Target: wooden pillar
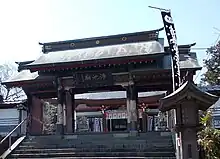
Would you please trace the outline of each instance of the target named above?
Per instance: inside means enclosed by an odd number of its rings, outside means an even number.
[[[29,135],[31,131],[31,115],[30,111],[31,113],[32,100],[32,96],[29,94],[25,92],[27,95],[27,114],[29,117],[28,121],[27,122],[27,131],[26,129],[27,133],[25,134]]]
[[[136,89],[134,84],[132,84],[127,87],[127,105],[128,121],[128,128],[129,132],[136,134],[137,134],[138,116],[137,103],[137,99],[138,93]]]
[[[29,129],[28,129],[30,134],[33,135],[37,135],[42,134],[43,126],[42,117],[43,119],[43,110],[42,106],[43,107],[40,99],[34,96],[30,95],[29,98],[31,98],[27,101],[29,101],[29,105],[31,118],[29,124]]]
[[[22,109],[21,108],[17,108],[17,109],[19,113],[19,123],[21,123],[23,119],[22,116]],[[19,135],[21,135],[22,131],[22,126],[20,126],[19,131]],[[22,123],[22,125],[23,125],[23,124]]]
[[[104,111],[103,117],[102,121],[103,119],[103,130],[104,132],[108,132],[107,121],[106,117],[106,113]]]
[[[65,97],[66,101],[65,99],[66,111],[66,126],[64,123],[64,128],[66,131],[64,132],[68,133],[72,133],[73,131],[73,121],[72,117],[73,119],[73,115],[72,111],[73,113],[72,104],[72,96],[69,90],[65,92]]]
[[[142,113],[142,124],[143,132],[147,132],[147,114],[144,110]]]
[[[64,99],[64,90],[61,84],[61,79],[59,78],[57,78],[57,97],[58,101],[57,112],[57,117],[56,130],[56,134],[61,135],[64,133],[64,115],[63,111]]]
[[[152,131],[155,131],[155,115],[153,113],[152,118],[153,116],[152,123]]]

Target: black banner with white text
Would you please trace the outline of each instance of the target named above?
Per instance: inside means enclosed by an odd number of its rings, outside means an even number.
[[[180,74],[179,57],[179,53],[178,49],[177,40],[176,32],[173,21],[171,16],[171,12],[165,11],[161,11],[161,13],[164,25],[167,38],[170,50],[172,57],[172,66],[173,84],[173,89],[174,91],[179,88],[181,83]]]

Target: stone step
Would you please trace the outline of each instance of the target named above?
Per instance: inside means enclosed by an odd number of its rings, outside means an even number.
[[[51,153],[27,153],[23,154],[17,153],[13,153],[11,156],[11,158],[25,158],[29,157],[30,158],[39,157],[43,158],[44,157],[126,157],[130,156],[147,157],[174,157],[175,155],[174,153],[168,152],[67,152],[69,153],[61,152],[53,152]]]
[[[39,146],[46,145],[44,146],[57,145],[69,146],[78,145],[108,145],[112,146],[117,145],[129,145],[133,144],[138,145],[150,145],[148,146],[155,145],[173,145],[173,142],[169,141],[171,142],[153,142],[141,141],[137,142],[137,141],[132,142],[126,141],[127,142],[123,141],[111,141],[107,142],[99,141],[95,141],[93,142],[53,142],[49,143],[33,142],[23,142],[22,145],[32,145]]]
[[[87,136],[66,136],[66,138],[70,137],[71,139],[71,137],[77,139],[83,140],[94,139],[105,139],[103,140],[114,138],[114,139],[117,138],[127,138],[132,140],[133,139],[148,139],[148,140],[156,138],[154,139],[165,139],[169,136],[138,136],[134,137],[121,135],[122,134],[118,134],[114,136],[99,137],[101,136],[89,136],[91,137]]]
[[[75,140],[65,140],[55,141],[57,140],[49,141],[43,141],[31,140],[33,141],[27,140],[23,141],[23,143],[30,144],[40,143],[45,144],[52,144],[61,143],[59,144],[66,143],[75,143],[79,144],[94,143],[107,143],[105,142],[112,143],[132,143],[130,142],[135,143],[153,143],[151,142],[156,143],[172,143],[173,141],[169,139],[165,140],[125,140],[127,139],[119,140],[115,140],[111,139],[113,140],[87,140],[83,141]]]
[[[73,136],[71,137],[85,140],[83,139],[101,139],[118,138],[136,138],[134,139],[139,138],[151,139],[154,138],[162,138],[160,139],[166,138],[172,135],[168,132],[148,132],[146,133],[139,133],[139,135],[135,137],[133,137],[129,136],[129,133],[106,133],[88,134],[78,134],[68,135],[64,135],[64,137],[69,137]],[[31,139],[60,139],[61,137],[62,136],[52,135],[45,135],[43,136],[30,136]]]
[[[29,143],[33,142],[34,144],[34,142],[41,143],[47,143],[51,144],[56,143],[65,143],[67,142],[72,143],[70,142],[79,143],[89,143],[94,142],[92,143],[101,142],[107,142],[105,141],[112,142],[153,142],[157,143],[168,142],[172,142],[172,139],[171,138],[161,139],[149,139],[151,140],[143,139],[123,139],[125,138],[117,139],[113,138],[111,139],[107,139],[103,140],[99,139],[95,140],[89,139],[87,140],[83,139],[85,140],[74,139],[76,140],[72,139],[66,139],[54,140],[56,139],[52,140],[53,139],[49,140],[29,140],[27,138],[24,142],[25,144],[25,142]]]
[[[38,149],[34,148],[30,149],[21,149],[15,150],[15,153],[21,153],[19,154],[30,153],[45,153],[62,152],[158,152],[156,151],[163,152],[169,152],[169,150],[163,149],[153,149],[149,150],[141,149],[126,149],[122,148],[114,149],[98,148],[100,149],[95,148],[91,147],[93,148],[79,148],[81,149],[73,148],[65,148],[59,149],[60,148],[55,149],[57,148],[45,149]],[[172,150],[174,149],[170,149],[170,152],[174,152]]]
[[[51,141],[56,140],[54,141],[65,140],[69,140],[67,139],[74,140],[84,141],[87,140],[94,140],[92,139],[100,140],[119,139],[137,140],[165,140],[173,138],[170,136],[152,136],[148,137],[150,136],[143,137],[145,136],[139,137],[141,136],[133,137],[127,137],[119,136],[119,135],[115,137],[104,137],[96,136],[98,137],[90,136],[92,137],[87,136],[89,137],[79,136],[69,135],[67,136],[62,137],[64,138],[52,137],[47,137],[49,138],[43,137],[32,137],[28,139],[30,140],[45,141],[45,140],[48,141],[48,140]]]
[[[53,157],[47,158],[49,157],[43,157],[45,159],[176,159],[176,157]],[[17,158],[18,159],[28,159],[26,158],[19,158],[21,157]],[[41,157],[39,158],[31,158],[34,159],[38,159],[43,158]]]
[[[35,143],[37,144],[26,144],[22,143],[21,148],[40,148],[92,148],[90,147],[97,148],[112,148],[110,149],[116,148],[120,148],[127,149],[131,148],[138,149],[142,149],[159,148],[163,149],[162,148],[168,149],[173,148],[173,144],[163,143],[130,143],[122,144],[124,143],[119,143],[113,144],[107,143],[93,144],[95,143],[81,144],[67,144],[69,143],[63,144],[55,144],[49,145],[41,144]]]
[[[173,148],[167,149],[168,148],[164,149],[153,149],[155,148],[147,149],[129,149],[117,148],[113,149],[99,148],[79,148],[81,149],[77,148],[71,148],[75,150],[71,150],[63,149],[65,150],[58,149],[54,149],[50,148],[52,149],[42,150],[36,150],[36,148],[32,148],[34,149],[19,149],[13,152],[16,153],[20,153],[22,154],[31,152],[29,153],[31,153],[52,152],[120,152],[118,151],[123,152],[168,152],[173,153],[174,151],[174,149]]]
[[[161,133],[157,132],[158,133],[151,133],[141,134],[137,137],[124,137],[123,134],[116,134],[120,136],[115,137],[114,134],[109,134],[93,135],[89,134],[85,135],[78,135],[77,138],[73,135],[64,136],[64,137],[54,135],[52,136],[30,136],[24,140],[18,148],[11,154],[10,158],[33,158],[31,159],[38,158],[52,158],[56,159],[60,158],[65,159],[78,158],[76,159],[85,158],[121,158],[136,158],[131,156],[138,156],[137,158],[156,159],[175,159],[175,151],[173,146],[173,142],[171,136],[167,135],[161,136]]]

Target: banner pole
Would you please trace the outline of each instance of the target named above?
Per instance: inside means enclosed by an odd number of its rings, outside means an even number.
[[[171,10],[165,9],[162,8],[149,6],[150,8],[160,10],[164,26],[168,42],[171,55],[171,63],[172,75],[173,91],[177,90],[180,87],[181,83],[180,73],[179,56],[179,52],[177,42],[176,30],[175,29],[173,20],[171,14]],[[182,159],[182,154],[181,138],[181,134],[180,132],[176,132],[176,155],[177,159]],[[177,122],[176,110],[174,109],[171,114],[171,116],[174,120],[174,124],[178,123]],[[182,110],[180,108],[180,110],[182,114]]]
[[[166,9],[152,6],[148,6],[149,8],[156,9],[161,11],[165,11],[170,12],[170,9]]]

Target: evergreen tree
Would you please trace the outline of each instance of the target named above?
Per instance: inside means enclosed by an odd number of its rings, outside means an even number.
[[[212,46],[208,49],[206,50],[207,54],[211,54],[209,56],[210,58],[204,60],[205,67],[207,68],[207,72],[205,73],[204,74],[204,78],[203,76],[202,81],[207,83],[211,85],[213,85],[220,84],[220,40],[216,45]]]

